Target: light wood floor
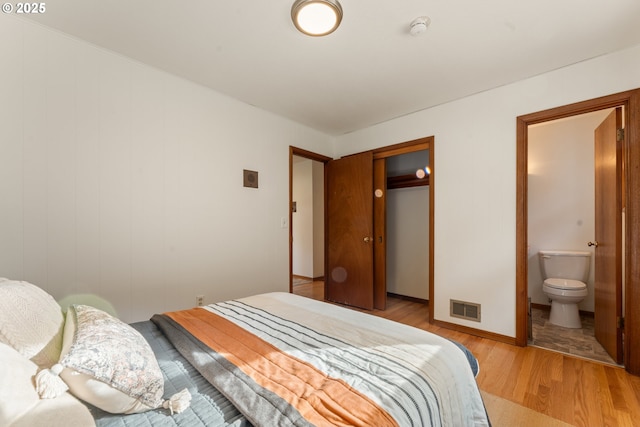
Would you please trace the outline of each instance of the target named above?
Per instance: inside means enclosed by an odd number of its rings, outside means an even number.
[[[640,377],[629,375],[624,369],[534,347],[519,347],[434,326],[428,323],[428,305],[390,297],[385,311],[374,310],[368,313],[423,329],[460,342],[472,351],[479,361],[480,371],[477,379],[480,389],[570,424],[577,426],[604,427],[640,426]],[[294,286],[294,293],[320,300],[324,298],[323,281]]]

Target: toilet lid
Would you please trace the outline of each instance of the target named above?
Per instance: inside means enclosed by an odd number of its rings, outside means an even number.
[[[570,290],[579,290],[586,289],[586,284],[578,280],[566,279],[555,278],[545,279],[544,284],[552,288]]]

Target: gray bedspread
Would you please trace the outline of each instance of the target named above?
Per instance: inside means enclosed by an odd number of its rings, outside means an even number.
[[[373,426],[465,426],[486,427],[490,425],[473,373],[478,371],[470,362],[477,362],[463,347],[431,333],[367,314],[282,292],[275,292],[154,316],[152,320],[184,357],[226,396],[256,426],[346,425]]]
[[[181,340],[171,342],[167,332],[160,329],[164,322],[157,323],[159,316],[155,316],[153,321],[138,322],[131,325],[142,334],[149,343],[156,356],[159,365],[165,379],[164,399],[187,387],[192,396],[191,405],[183,413],[171,415],[168,410],[162,408],[132,415],[114,415],[88,405],[98,427],[136,427],[179,426],[183,427],[218,426],[253,427],[249,419],[256,414],[249,410],[246,417],[219,391],[205,377],[211,375],[212,367],[209,362],[199,368],[205,373],[204,377],[180,352]],[[465,355],[473,376],[478,374],[478,363],[474,356],[461,344],[453,342]],[[452,425],[474,424],[491,426],[480,398],[478,412],[478,424],[473,420]],[[464,372],[463,364],[455,366],[451,374],[460,374]],[[380,326],[372,329],[377,337],[381,331],[393,333]],[[436,375],[440,369],[429,370]],[[344,316],[354,316],[349,310]],[[450,399],[441,401],[449,405]],[[325,306],[321,306],[322,310],[329,310]],[[309,315],[302,308],[303,315]],[[465,404],[470,404],[468,400],[464,399]],[[271,427],[272,423],[262,424]],[[344,350],[345,343],[339,347]],[[476,387],[474,380],[470,384]],[[340,326],[346,319],[341,319]],[[388,323],[384,327],[392,327]],[[444,347],[444,342],[438,341]],[[402,325],[393,327],[398,329]],[[353,328],[347,328],[350,332]],[[185,354],[191,354],[187,350]],[[403,422],[399,425],[407,425]],[[310,313],[314,312],[307,308]]]
[[[183,427],[214,426],[222,426],[245,427],[251,425],[226,398],[205,379],[201,376],[191,364],[187,362],[151,321],[146,321],[132,324],[132,326],[142,334],[152,347],[165,378],[165,388],[164,397],[167,398],[186,387],[190,391],[192,398],[190,407],[182,413],[171,416],[168,410],[158,409],[139,414],[127,415],[116,415],[105,412],[97,408],[87,405],[95,419],[97,427],[152,427],[179,426]]]

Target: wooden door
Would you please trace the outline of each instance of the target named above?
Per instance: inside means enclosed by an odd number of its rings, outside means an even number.
[[[623,362],[622,344],[622,328],[619,324],[622,314],[622,270],[621,266],[622,252],[621,240],[622,232],[622,187],[622,140],[616,136],[622,124],[622,108],[616,108],[600,125],[595,132],[595,259],[594,263],[595,273],[594,295],[595,327],[595,337],[618,364]]]
[[[327,194],[326,219],[326,252],[325,299],[339,303],[373,310],[374,295],[373,284],[373,158],[371,151],[328,162],[327,166],[326,183]]]
[[[373,245],[374,267],[374,309],[385,310],[387,297],[386,278],[386,208],[387,179],[386,164],[386,158],[374,159],[373,164],[373,186],[374,184],[373,213],[374,239]]]

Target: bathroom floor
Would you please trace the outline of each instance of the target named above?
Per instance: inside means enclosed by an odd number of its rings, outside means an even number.
[[[529,345],[545,348],[586,358],[615,365],[614,361],[597,341],[594,335],[594,321],[593,317],[581,316],[582,325],[582,329],[565,328],[549,323],[549,310],[535,308],[531,308],[532,318],[533,339],[529,341]]]

